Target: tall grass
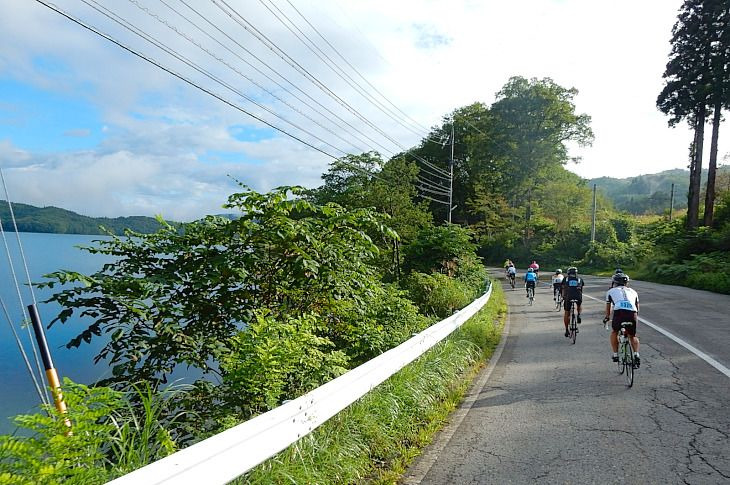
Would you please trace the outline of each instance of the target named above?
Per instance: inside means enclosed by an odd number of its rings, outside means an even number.
[[[488,304],[452,335],[312,433],[238,479],[235,483],[266,484],[336,484],[360,482],[381,483],[395,483],[412,460],[442,426],[449,413],[457,406],[474,376],[484,362],[492,353],[500,338],[506,306],[500,285],[494,285],[493,293]]]

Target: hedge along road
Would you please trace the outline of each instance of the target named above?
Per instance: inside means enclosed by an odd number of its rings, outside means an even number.
[[[628,389],[609,357],[608,334],[601,322],[605,306],[602,300],[610,282],[608,278],[586,277],[585,295],[583,305],[583,319],[575,346],[563,336],[562,313],[555,311],[550,288],[542,282],[536,293],[535,304],[528,307],[524,289],[510,290],[501,277],[510,309],[510,328],[503,354],[486,383],[471,390],[463,418],[449,424],[431,447],[441,450],[437,457],[426,451],[409,470],[403,483],[443,484],[526,483],[727,483],[730,479],[730,378],[683,346],[644,324],[639,327],[642,363],[633,388]],[[730,367],[730,296],[652,283],[632,282],[641,299],[641,315],[716,361],[722,367]],[[448,443],[439,442],[442,436],[447,437]]]

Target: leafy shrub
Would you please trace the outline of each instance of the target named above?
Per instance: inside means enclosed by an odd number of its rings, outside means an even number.
[[[458,258],[466,254],[475,254],[476,247],[472,240],[472,234],[470,230],[454,224],[449,224],[441,226],[429,226],[419,231],[417,237],[409,244],[403,247],[404,259],[403,268],[406,273],[413,271],[424,273],[435,271],[445,273],[451,276],[455,276],[457,272]]]
[[[352,305],[335,320],[327,323],[328,331],[339,348],[346,352],[353,366],[358,365],[401,343],[428,326],[429,320],[419,313],[419,309],[407,297],[407,292],[399,289],[394,285],[388,284],[373,291],[361,305]]]
[[[426,274],[420,273],[411,273],[404,283],[412,299],[423,313],[443,318],[449,316],[455,311],[465,306],[471,301],[472,289],[458,280],[439,273]]]
[[[287,399],[293,399],[317,387],[328,380],[345,372],[348,360],[342,351],[334,349],[334,345],[329,339],[316,335],[318,323],[316,315],[306,315],[294,317],[277,318],[267,312],[259,312],[253,321],[233,339],[231,351],[222,361],[223,381],[222,394],[226,410],[247,418],[255,414],[272,409]]]
[[[162,409],[178,391],[157,394],[147,385],[135,385],[126,393],[103,387],[90,387],[75,383],[66,377],[63,384],[63,394],[68,410],[66,414],[61,414],[52,406],[43,406],[43,412],[16,416],[15,424],[31,432],[31,436],[0,435],[0,483],[29,484],[51,484],[64,483],[84,485],[102,483],[170,454],[176,450],[176,445],[166,428],[161,417]]]
[[[246,190],[230,196],[226,207],[241,210],[241,217],[233,220],[213,216],[178,227],[164,226],[158,233],[101,241],[86,251],[113,255],[118,258],[91,276],[65,271],[51,274],[46,286],[67,283],[77,284],[56,294],[50,299],[65,308],[54,321],[67,322],[75,314],[93,319],[92,323],[68,344],[74,347],[108,333],[112,336],[96,357],[96,361],[108,359],[114,374],[110,383],[145,380],[155,383],[164,382],[180,363],[206,372],[217,372],[217,363],[230,352],[233,339],[244,325],[255,320],[255,312],[266,308],[276,317],[304,315],[313,311],[325,318],[331,313],[337,313],[343,302],[361,303],[367,294],[379,285],[377,268],[371,263],[378,251],[367,231],[395,235],[381,224],[379,216],[369,209],[347,210],[335,205],[320,206],[291,196],[301,194],[304,189],[283,187],[266,194]]]

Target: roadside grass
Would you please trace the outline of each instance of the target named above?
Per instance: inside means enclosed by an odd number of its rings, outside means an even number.
[[[475,376],[493,352],[500,339],[506,312],[506,302],[500,284],[494,284],[492,295],[488,304],[459,329],[442,342],[316,430],[233,482],[251,484],[331,484],[360,483],[387,484],[396,483],[408,466],[444,424],[450,413],[458,406]]]

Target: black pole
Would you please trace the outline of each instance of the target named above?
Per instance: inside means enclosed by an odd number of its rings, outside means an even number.
[[[56,408],[62,415],[68,411],[62,395],[60,382],[57,371],[54,367],[42,324],[35,304],[30,304],[27,307],[31,320],[45,369],[47,379],[52,391]],[[68,418],[64,418],[65,424],[70,428],[71,424]]]
[[[45,369],[47,371],[54,368],[51,356],[41,321],[35,304],[31,304],[27,306],[34,331]]]

